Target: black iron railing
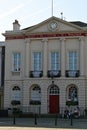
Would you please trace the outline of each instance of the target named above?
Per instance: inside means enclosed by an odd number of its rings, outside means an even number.
[[[79,77],[80,75],[80,74],[79,70],[66,70],[65,74],[66,72],[66,77]]]
[[[47,75],[47,76],[52,78],[53,77],[60,77],[61,75],[61,71],[59,70],[48,70]]]
[[[43,75],[43,71],[30,71],[30,77],[39,78],[37,77],[42,77]]]

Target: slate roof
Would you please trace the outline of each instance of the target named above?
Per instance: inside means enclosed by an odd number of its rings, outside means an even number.
[[[87,27],[87,23],[86,23],[79,21],[73,21],[69,23],[71,23],[77,25],[81,27]]]

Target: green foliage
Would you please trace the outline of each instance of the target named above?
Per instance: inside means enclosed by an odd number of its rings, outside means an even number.
[[[13,108],[13,115],[18,115],[22,114],[22,111],[18,108]]]
[[[66,101],[66,105],[69,106],[73,106],[78,105],[78,101]]]
[[[13,105],[20,105],[21,103],[21,102],[16,100],[12,100],[11,103]]]
[[[41,103],[41,101],[39,101],[31,100],[30,103],[30,105],[40,105]]]

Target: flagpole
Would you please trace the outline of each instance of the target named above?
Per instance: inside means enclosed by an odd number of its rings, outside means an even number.
[[[52,17],[53,15],[53,0],[52,1]]]

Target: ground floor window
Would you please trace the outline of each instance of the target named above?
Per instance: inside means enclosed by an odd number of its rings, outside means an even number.
[[[14,105],[20,105],[21,101],[21,91],[20,87],[16,86],[15,85],[12,89],[12,99],[11,104]]]
[[[35,84],[33,85],[32,85],[30,93],[31,93],[30,100],[30,104],[41,104],[41,87],[40,89],[39,85]]]
[[[30,112],[37,113],[38,113],[39,115],[40,111],[41,106],[40,108],[41,104],[41,89],[39,85],[37,84],[33,84],[30,89],[30,99],[29,103],[30,105]]]
[[[78,99],[78,92],[77,87],[73,84],[72,84],[68,86],[68,92],[67,90],[68,96],[67,98],[72,101],[77,101]]]
[[[73,105],[78,105],[78,90],[76,85],[72,84],[68,86],[67,89],[67,98],[66,105],[71,106],[69,105],[75,106]]]

